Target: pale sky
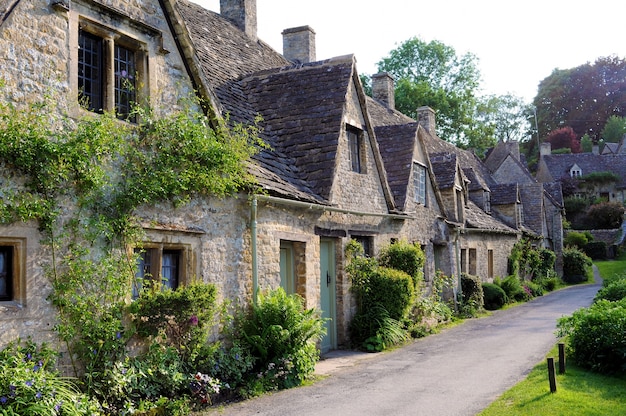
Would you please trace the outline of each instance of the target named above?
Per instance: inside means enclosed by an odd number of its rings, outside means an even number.
[[[347,54],[355,54],[359,73],[372,74],[376,72],[376,64],[400,44],[415,36],[427,42],[437,40],[455,49],[457,56],[469,52],[477,56],[479,69],[482,75],[481,93],[502,95],[508,93],[516,95],[530,103],[536,94],[538,84],[556,68],[569,69],[611,54],[626,59],[626,3],[621,0],[594,0],[590,1],[558,0],[499,1],[491,0],[434,0],[429,1],[411,0],[360,1],[356,0],[257,0],[258,36],[282,54],[282,30],[308,24],[316,33],[316,58],[320,60]],[[219,0],[191,0],[214,12],[219,12]]]

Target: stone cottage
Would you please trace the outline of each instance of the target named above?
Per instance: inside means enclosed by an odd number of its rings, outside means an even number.
[[[305,298],[307,306],[319,308],[328,319],[322,352],[347,344],[349,322],[354,312],[349,280],[344,271],[344,248],[351,238],[361,242],[368,255],[376,255],[382,246],[400,238],[420,244],[426,254],[425,280],[430,283],[437,269],[454,276],[463,271],[489,279],[507,274],[507,259],[512,245],[525,233],[523,217],[509,223],[495,212],[499,196],[492,192],[498,182],[472,153],[459,150],[435,136],[433,110],[424,108],[417,122],[394,110],[392,81],[385,73],[374,77],[374,99],[365,95],[353,55],[316,60],[314,32],[309,26],[285,29],[282,55],[257,38],[255,0],[221,0],[219,15],[186,0],[8,0],[0,10],[0,72],[6,85],[1,98],[19,107],[50,95],[59,113],[73,117],[96,116],[100,108],[127,114],[134,100],[147,101],[162,108],[178,108],[179,100],[195,92],[203,99],[205,113],[237,123],[253,124],[260,115],[259,135],[268,145],[248,165],[261,190],[227,198],[197,198],[181,208],[159,203],[144,206],[137,214],[145,232],[143,263],[173,287],[197,279],[216,284],[220,296],[241,303],[249,302],[256,292],[280,286]],[[0,298],[0,329],[3,344],[17,337],[33,336],[36,341],[53,339],[55,312],[47,297],[51,290],[43,269],[50,260],[35,223],[0,226],[0,251],[13,259],[4,271],[10,291]],[[525,193],[518,191],[512,208],[521,213]],[[80,95],[89,97],[88,106],[79,102]],[[124,86],[136,81],[132,90]]]

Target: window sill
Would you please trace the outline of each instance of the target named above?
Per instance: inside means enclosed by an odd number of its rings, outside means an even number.
[[[21,310],[24,309],[24,305],[16,301],[0,301],[0,312],[16,312]]]

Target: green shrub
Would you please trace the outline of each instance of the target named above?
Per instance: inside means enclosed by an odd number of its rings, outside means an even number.
[[[581,249],[590,242],[590,241],[586,233],[575,231],[571,231],[567,233],[564,239],[564,246],[569,247],[577,247]]]
[[[602,300],[602,299],[610,301],[618,301],[626,298],[626,279],[616,279],[612,281],[607,285],[602,287],[597,293],[595,297],[595,301]]]
[[[392,346],[401,344],[408,338],[407,333],[401,322],[390,317],[388,312],[380,305],[375,305],[355,315],[350,325],[351,338],[354,343],[364,350],[370,352],[378,352]]]
[[[425,260],[425,255],[418,245],[409,243],[401,240],[383,248],[379,255],[379,264],[382,266],[402,271],[411,276],[416,288],[423,277],[422,272]]]
[[[378,305],[382,306],[389,314],[390,318],[400,321],[406,317],[414,298],[414,290],[411,277],[403,271],[382,267],[378,267],[370,276],[367,294],[363,300],[363,309],[369,309]]]
[[[503,280],[496,280],[496,284],[497,284],[503,289],[507,296],[510,301],[524,301],[528,300],[528,295],[523,286],[519,278],[515,274],[507,277]]]
[[[313,373],[319,354],[315,344],[325,333],[324,322],[320,317],[319,311],[312,309],[305,309],[303,299],[297,295],[287,295],[281,287],[266,294],[259,294],[258,301],[254,304],[246,315],[239,320],[238,324],[239,344],[251,351],[253,356],[257,358],[253,371],[261,375],[258,382],[262,384],[262,390],[268,390],[288,388],[299,385],[309,376]]]
[[[484,296],[484,305],[485,309],[490,310],[496,310],[501,308],[509,301],[505,292],[501,287],[496,284],[490,283],[484,283],[482,284]]]
[[[85,396],[71,380],[60,376],[54,368],[56,364],[56,353],[45,345],[38,346],[31,342],[22,343],[16,341],[11,343],[0,352],[0,415],[55,415],[59,414],[73,416],[100,414],[100,407],[97,402]]]
[[[463,273],[461,275],[461,288],[462,290],[460,302],[461,315],[469,317],[476,316],[479,311],[484,307],[484,296],[480,277]]]
[[[599,372],[609,374],[626,372],[626,301],[613,302],[605,300],[599,300],[590,307],[577,310],[571,316],[562,318],[558,322],[558,336],[568,336],[571,358],[579,365]]]
[[[589,242],[582,247],[582,249],[586,255],[595,260],[601,260],[607,258],[607,246],[605,242],[601,241],[595,241],[593,242]]]
[[[563,280],[567,283],[580,283],[588,280],[587,269],[593,264],[590,258],[577,248],[567,247],[563,251]]]

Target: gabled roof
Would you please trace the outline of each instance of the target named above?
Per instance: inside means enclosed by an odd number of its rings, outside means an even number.
[[[335,160],[348,87],[352,79],[354,61],[352,56],[291,67],[286,67],[258,72],[243,79],[237,83],[241,92],[253,114],[259,114],[263,119],[263,137],[273,149],[262,152],[254,159],[284,178],[286,161],[294,169],[293,173],[315,193],[328,200],[335,172],[336,160]],[[236,114],[241,110],[233,107],[232,111]],[[242,119],[247,114],[240,114]],[[286,154],[290,158],[283,159]]]
[[[554,154],[542,156],[542,159],[552,178],[556,180],[570,176],[569,171],[575,164],[580,168],[583,176],[596,172],[612,172],[618,175],[621,179],[620,183],[616,184],[618,189],[626,189],[626,154],[606,155],[599,155],[591,153],[579,153],[577,154]]]
[[[454,187],[458,167],[456,153],[439,152],[441,153],[431,153],[429,156],[430,161],[439,190],[449,189]]]
[[[392,191],[397,207],[404,207],[406,202],[407,187],[411,182],[411,173],[414,154],[415,141],[417,137],[418,123],[414,122],[408,124],[381,126],[374,127],[375,132],[386,168],[388,181]]]
[[[561,209],[564,205],[562,187],[560,182],[547,182],[543,184],[544,190],[555,206]]]
[[[602,151],[601,154],[617,154],[620,148],[620,143],[616,143],[609,142],[605,143]]]

